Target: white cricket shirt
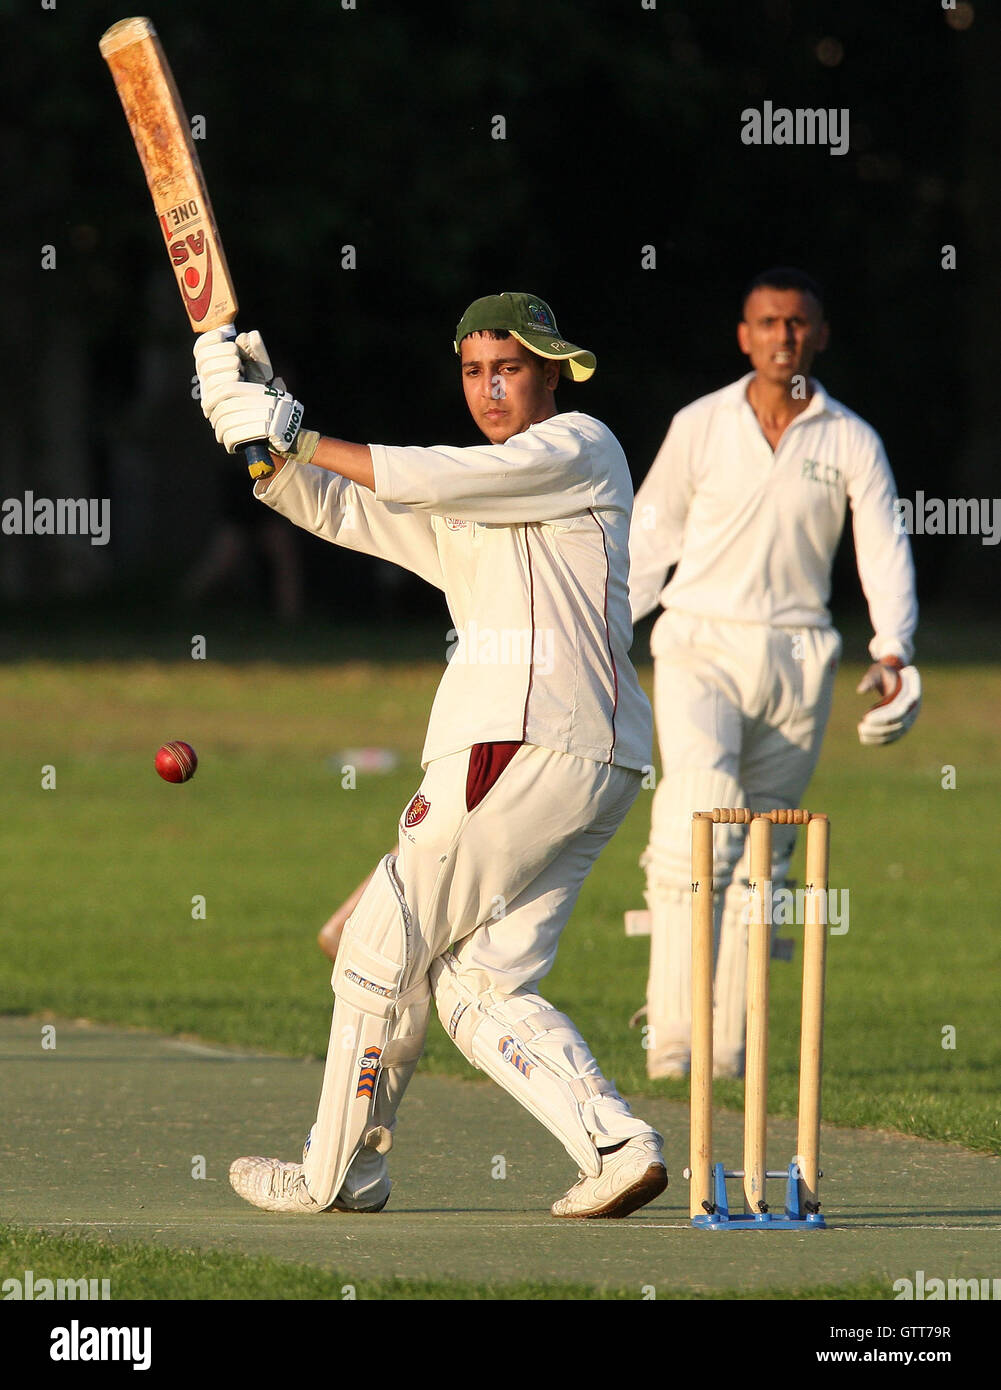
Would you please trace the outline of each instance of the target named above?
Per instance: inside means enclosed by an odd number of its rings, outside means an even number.
[[[423,753],[424,764],[481,742],[522,741],[596,761],[641,769],[652,761],[652,714],[627,653],[633,639],[628,596],[628,537],[633,488],[621,445],[601,422],[575,411],[538,423],[504,443],[465,447],[371,447],[376,487],[374,493],[321,468],[288,462],[260,498],[303,528],[327,540],[402,565],[444,591],[454,626],[447,642],[448,663],[434,701]]]
[[[880,437],[863,419],[829,396],[816,381],[809,405],[787,428],[773,452],[745,395],[754,372],[741,379],[680,409],[636,497],[630,539],[632,616],[637,620],[658,604],[703,616],[787,627],[830,626],[828,603],[833,560],[850,503],[857,565],[875,636],[869,646],[873,659],[894,654],[909,662],[918,613],[909,538],[894,526],[895,483]],[[677,569],[665,588],[666,571],[677,562]]]

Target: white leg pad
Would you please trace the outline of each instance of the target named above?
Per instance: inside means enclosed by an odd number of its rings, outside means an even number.
[[[640,861],[647,873],[646,899],[650,915],[651,937],[650,966],[647,989],[648,1069],[655,1075],[666,1065],[681,1074],[687,1069],[691,1043],[692,978],[691,973],[691,816],[694,811],[744,804],[738,782],[726,773],[694,769],[664,774],[655,794],[649,843]],[[714,858],[715,916],[718,924],[721,900],[743,846],[744,826],[721,824],[714,827]]]
[[[743,1076],[746,1027],[746,981],[748,938],[749,882],[749,845],[745,839],[744,850],[723,897],[722,912],[717,909],[717,935],[718,947],[715,974],[714,1024],[714,1060],[722,1074]],[[784,887],[796,836],[796,826],[776,825],[773,829],[773,864],[771,877],[773,898]],[[751,799],[754,810],[771,810],[780,804],[772,798],[757,796]],[[776,931],[772,931],[772,956],[778,956]]]
[[[600,1097],[613,1097],[623,1105],[613,1084],[601,1076],[582,1075],[568,1055],[572,1048],[547,1046],[544,1035],[551,1032],[575,1039],[579,1036],[567,1017],[552,1007],[540,1008],[537,996],[477,996],[461,977],[454,959],[446,953],[432,964],[431,975],[438,1014],[449,1035],[466,1058],[504,1088],[562,1143],[583,1173],[596,1178],[601,1170],[601,1160],[586,1118],[590,1104]]]
[[[745,887],[744,899],[739,909],[732,906],[728,898],[722,914],[714,984],[714,1066],[721,1075],[743,1076],[744,1067],[746,1023],[746,983],[748,940],[748,913]]]
[[[416,962],[414,928],[395,869],[395,855],[385,856],[346,925],[332,975],[335,1004],[318,1113],[304,1152],[305,1181],[308,1192],[322,1206],[327,1206],[338,1196],[353,1161],[363,1151],[385,1153],[391,1145],[396,1109],[423,1050],[430,1008],[430,990],[426,973],[412,979]],[[359,1191],[372,1184],[362,1178]]]
[[[692,993],[691,892],[659,887],[656,892],[649,892],[651,927],[650,965],[647,990],[648,1060],[651,1064],[686,1056],[690,1050]]]

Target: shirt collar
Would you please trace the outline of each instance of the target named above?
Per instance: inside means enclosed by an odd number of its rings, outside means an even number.
[[[813,394],[805,409],[795,418],[801,420],[826,413],[833,415],[838,413],[837,403],[832,400],[816,377],[811,377],[813,388]],[[748,385],[756,374],[752,371],[746,374],[728,388],[724,388],[728,404],[737,410],[746,402],[750,408],[746,395]]]

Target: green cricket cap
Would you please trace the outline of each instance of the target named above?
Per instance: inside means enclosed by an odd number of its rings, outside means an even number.
[[[560,337],[552,310],[545,301],[534,295],[518,292],[506,292],[477,299],[468,308],[457,326],[454,347],[458,355],[462,339],[475,332],[506,330],[530,351],[544,358],[561,361],[561,375],[576,381],[586,381],[595,371],[596,361],[594,354]]]

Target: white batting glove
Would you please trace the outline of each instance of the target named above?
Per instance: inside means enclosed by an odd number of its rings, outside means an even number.
[[[239,381],[221,388],[208,415],[218,441],[231,453],[247,443],[264,439],[275,453],[287,453],[293,451],[303,418],[303,406],[288,393],[275,386]]]
[[[239,353],[235,345],[235,330],[232,324],[201,334],[196,338],[193,351],[199,386],[202,412],[209,419],[212,403],[218,396],[220,389],[240,380],[241,376]]]
[[[897,740],[914,724],[921,707],[922,690],[919,673],[913,665],[901,666],[899,659],[893,658],[872,665],[857,687],[857,692],[878,691],[884,697],[868,711],[858,726],[859,741],[866,746],[887,744]]]
[[[239,351],[243,381],[269,385],[274,383],[275,379],[272,363],[260,333],[256,330],[238,334],[234,343]]]
[[[284,391],[284,382],[274,382],[274,373],[270,357],[259,332],[255,330],[237,335],[232,324],[199,335],[195,340],[194,354],[203,414],[210,419],[213,407],[230,385],[240,381],[263,384],[276,384]]]

